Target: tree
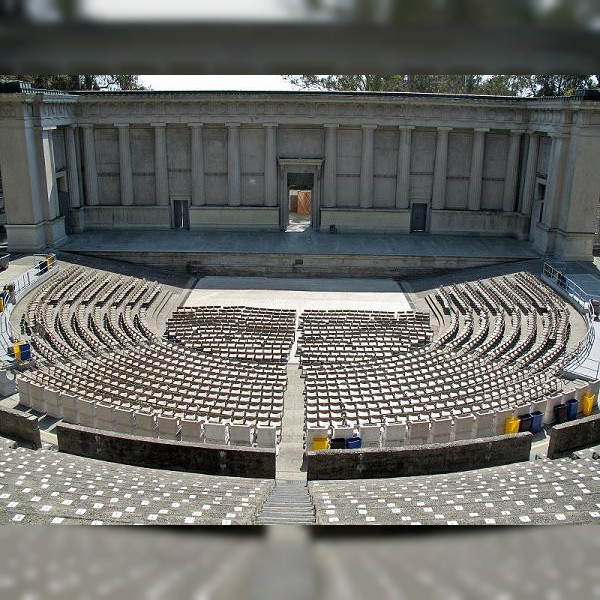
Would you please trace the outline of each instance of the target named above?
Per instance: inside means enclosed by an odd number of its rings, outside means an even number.
[[[346,91],[374,91],[440,93],[521,96],[529,97],[570,95],[575,89],[596,89],[600,81],[599,76],[582,75],[460,75],[290,75],[284,77],[302,89],[315,90]]]
[[[68,91],[83,90],[88,91],[97,90],[139,90],[145,88],[140,84],[138,75],[0,75],[0,81],[12,80],[17,79],[31,83],[33,88],[42,89]]]

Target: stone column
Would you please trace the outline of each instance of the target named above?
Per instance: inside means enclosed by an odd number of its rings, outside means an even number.
[[[471,164],[470,179],[468,193],[468,209],[472,211],[477,211],[481,210],[482,178],[483,172],[483,167],[485,147],[485,133],[490,130],[486,128],[475,128],[474,133]]]
[[[133,205],[133,184],[132,163],[130,139],[129,124],[115,124],[118,130],[119,146],[120,176],[120,184],[121,206],[129,206]]]
[[[205,178],[204,159],[203,136],[203,123],[191,123],[187,125],[191,128],[191,175],[192,197],[191,202],[192,206],[201,206],[206,203],[205,194]]]
[[[374,203],[373,194],[373,153],[375,125],[362,125],[362,144],[361,163],[360,186],[360,208],[372,208]]]
[[[154,137],[155,145],[154,149],[155,155],[155,194],[157,206],[169,206],[169,200],[168,169],[167,162],[166,123],[151,123],[154,130]]]
[[[446,183],[447,175],[448,134],[453,129],[449,127],[437,127],[437,137],[435,161],[433,179],[432,204],[432,209],[436,209],[441,210],[445,208]]]
[[[53,145],[53,132],[57,127],[42,128],[42,155],[44,174],[44,178],[46,186],[44,201],[44,210],[46,219],[53,220],[57,218],[59,214],[58,201],[58,192],[56,182],[56,172]]]
[[[65,127],[66,156],[67,160],[68,180],[70,207],[73,208],[79,208],[81,205],[81,200],[79,192],[79,179],[77,163],[77,156],[75,140],[75,125],[69,125]]]
[[[517,193],[517,186],[519,167],[519,157],[522,131],[518,130],[512,130],[510,136],[510,142],[506,166],[503,200],[503,212],[514,212],[515,208]]]
[[[240,148],[240,123],[228,123],[226,126],[228,130],[228,202],[229,206],[241,206],[241,171]]]
[[[323,175],[324,181],[323,207],[331,208],[336,206],[337,190],[337,163],[338,141],[338,133],[339,125],[335,124],[325,124],[325,150],[324,173]]]
[[[265,133],[265,175],[264,179],[265,191],[265,206],[274,207],[278,205],[277,182],[277,124],[273,123],[264,123]]]
[[[558,212],[560,201],[564,177],[565,150],[567,145],[567,136],[563,134],[555,134],[551,134],[552,142],[549,161],[547,182],[542,219],[542,223],[548,228],[556,227],[556,222],[555,213]],[[590,218],[596,218],[592,214]]]
[[[521,210],[521,214],[528,216],[530,215],[535,188],[540,135],[534,132],[528,134],[529,142],[524,182],[522,194]]]
[[[410,162],[411,156],[411,146],[413,126],[399,126],[400,134],[398,154],[397,179],[395,202],[396,208],[405,209],[409,207]]]
[[[93,206],[98,205],[99,201],[96,160],[95,143],[94,129],[92,124],[81,125],[83,131],[84,169],[85,193],[85,201],[86,205]]]

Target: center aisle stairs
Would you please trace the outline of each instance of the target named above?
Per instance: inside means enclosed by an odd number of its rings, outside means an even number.
[[[264,504],[256,522],[257,525],[311,525],[315,523],[315,511],[305,483],[298,481],[284,481],[278,480],[275,487]]]

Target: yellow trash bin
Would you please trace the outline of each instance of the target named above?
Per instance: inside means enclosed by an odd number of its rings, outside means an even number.
[[[504,433],[507,434],[511,434],[518,433],[519,429],[520,419],[515,416],[511,416],[506,419]]]
[[[587,416],[591,415],[594,407],[595,401],[595,396],[592,394],[585,394],[580,401],[580,408],[583,416]]]
[[[312,441],[312,449],[313,451],[322,450],[327,450],[329,447],[328,438],[314,438]]]

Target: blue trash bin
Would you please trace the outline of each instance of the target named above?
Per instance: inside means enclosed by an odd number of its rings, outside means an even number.
[[[346,441],[346,448],[349,449],[357,449],[361,448],[362,444],[362,441],[360,437],[356,436],[345,439],[347,440]]]
[[[574,398],[568,400],[566,404],[567,406],[567,421],[571,421],[576,419],[578,411],[579,401]]]
[[[532,419],[531,432],[534,434],[539,433],[542,429],[544,413],[538,411],[534,411],[531,413]]]

